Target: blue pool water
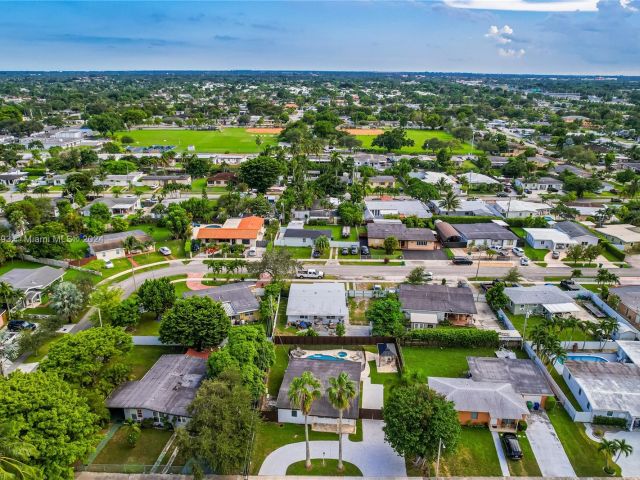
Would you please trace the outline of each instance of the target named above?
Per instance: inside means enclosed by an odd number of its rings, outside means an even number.
[[[348,353],[343,351],[340,352],[336,355],[341,358],[344,358],[348,356]]]
[[[581,361],[590,362],[597,362],[599,363],[608,362],[607,360],[603,358],[598,356],[578,355],[567,355],[567,360]],[[565,363],[561,359],[560,363]]]
[[[317,360],[336,361],[345,361],[341,358],[339,358],[331,355],[321,354],[314,354],[307,357],[305,358]],[[341,352],[339,353],[343,353],[345,352]]]

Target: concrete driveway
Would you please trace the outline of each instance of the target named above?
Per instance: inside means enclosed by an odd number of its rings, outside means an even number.
[[[548,477],[576,477],[575,473],[571,464],[555,431],[546,413],[542,412],[532,412],[530,416],[526,433],[543,476]]]
[[[343,460],[356,465],[361,471],[364,477],[403,477],[407,475],[404,459],[395,453],[389,444],[384,441],[383,422],[375,420],[362,420],[363,442],[351,442],[346,435],[343,439]],[[260,468],[259,475],[284,476],[289,465],[296,462],[305,460],[305,442],[297,442],[280,447],[267,456]],[[338,459],[338,444],[337,436],[335,441],[310,441],[311,459],[324,458]]]

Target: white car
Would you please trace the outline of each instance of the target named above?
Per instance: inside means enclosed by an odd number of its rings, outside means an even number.
[[[524,251],[522,248],[518,247],[513,247],[512,249],[512,253],[517,256],[519,257],[523,257],[525,252]]]
[[[172,252],[171,251],[169,247],[164,246],[159,248],[159,253],[166,256],[171,255]]]
[[[529,260],[526,256],[521,258],[520,263],[521,266],[529,266]]]
[[[112,261],[111,260],[107,260],[104,264],[104,268],[106,269],[110,269],[114,268],[114,265]]]

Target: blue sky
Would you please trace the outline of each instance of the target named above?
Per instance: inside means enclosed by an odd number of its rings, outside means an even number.
[[[640,74],[640,0],[454,0],[289,2],[264,0],[257,2],[234,1],[222,2],[27,2],[0,2],[0,70],[263,69],[414,71],[451,71],[505,73],[591,74]]]

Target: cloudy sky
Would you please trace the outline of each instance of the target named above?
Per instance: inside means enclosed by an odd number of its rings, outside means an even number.
[[[266,69],[489,72],[497,73],[599,74],[640,74],[640,0],[446,0],[292,1],[238,1],[221,2],[141,2],[10,2],[0,1],[0,70],[21,70]]]

